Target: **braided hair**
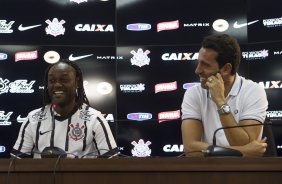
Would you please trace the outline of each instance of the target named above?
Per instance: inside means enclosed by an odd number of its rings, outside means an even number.
[[[78,87],[76,93],[76,100],[75,98],[76,103],[79,108],[81,107],[83,103],[87,103],[85,104],[90,105],[89,101],[86,95],[83,84],[83,79],[82,72],[78,65],[66,59],[63,59],[58,62],[49,66],[45,71],[44,80],[44,89],[43,102],[44,106],[51,103],[52,100],[49,95],[48,90],[48,74],[50,69],[54,66],[59,64],[60,63],[64,63],[72,67],[75,71],[76,77],[78,80]]]

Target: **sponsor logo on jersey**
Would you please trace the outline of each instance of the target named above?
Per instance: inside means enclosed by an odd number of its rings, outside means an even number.
[[[269,28],[272,27],[277,27],[282,26],[282,17],[278,18],[266,19],[263,19],[263,24],[264,26]]]
[[[141,83],[137,84],[121,84],[120,86],[120,90],[125,93],[136,93],[143,92],[145,89],[145,84]]]
[[[175,110],[177,111],[170,111],[162,112],[158,113],[158,118],[160,124],[161,122],[166,121],[175,120],[180,118],[180,110]]]
[[[7,126],[11,125],[11,121],[9,121],[10,119],[11,114],[13,114],[13,112],[9,112],[6,114],[5,115],[5,111],[0,111],[0,126]]]
[[[174,30],[179,28],[179,20],[174,20],[176,21],[162,22],[157,24],[157,32],[163,31],[166,30]]]
[[[135,31],[143,31],[150,30],[151,28],[151,24],[143,23],[135,23],[133,24],[128,24],[126,28],[128,29],[126,30]]]
[[[133,113],[127,114],[127,119],[132,120],[138,121],[142,121],[152,119],[152,114],[150,113],[144,113],[138,112],[140,113]]]
[[[70,138],[76,141],[78,141],[84,138],[85,136],[84,132],[85,126],[86,125],[81,125],[80,127],[79,123],[74,124],[72,123],[69,125],[70,129],[70,133],[68,134]]]
[[[6,60],[8,57],[9,56],[5,53],[0,53],[0,60]]]
[[[15,55],[15,62],[23,60],[34,60],[38,58],[38,54],[37,49],[36,51],[24,52],[16,52]]]
[[[149,65],[150,61],[150,57],[149,59],[148,54],[151,52],[148,50],[147,49],[144,53],[143,51],[140,47],[137,51],[136,53],[133,49],[130,53],[134,56],[131,59],[131,64],[134,65],[141,67],[145,65]]]
[[[47,119],[46,115],[47,113],[47,111],[40,111],[42,110],[39,111],[34,114],[33,114],[31,118],[35,121],[42,121]]]
[[[112,24],[107,24],[109,25],[103,24],[77,24],[75,27],[75,29],[76,31],[80,31],[85,32],[83,31],[92,32],[114,32],[114,29]]]
[[[8,24],[6,20],[0,20],[0,33],[13,33],[13,30],[11,28],[13,24],[15,21],[10,21]]]
[[[70,0],[70,2],[77,2],[75,3],[79,4],[83,2],[87,2],[89,0]]]
[[[187,61],[194,60],[198,60],[198,56],[199,54],[198,52],[194,53],[192,52],[188,52],[186,53],[164,53],[161,58],[162,58],[162,60],[166,61],[170,61],[174,60],[179,61],[184,61],[189,60]]]
[[[222,19],[218,19],[214,21],[212,25],[213,29],[218,32],[222,32],[226,31],[229,27],[229,24],[226,20]]]
[[[183,85],[183,89],[188,89],[198,84],[199,84],[199,82],[196,82],[192,83],[184,83]]]
[[[53,35],[55,37],[60,35],[64,35],[65,31],[65,27],[64,29],[63,24],[66,23],[65,20],[60,20],[60,22],[57,18],[53,18],[53,20],[52,21],[48,19],[45,21],[48,25],[45,30],[47,35]]]
[[[183,145],[179,145],[175,144],[173,145],[167,144],[169,145],[165,145],[163,148],[163,151],[166,152],[183,152],[184,150],[184,149]]]
[[[2,153],[6,151],[6,150],[5,146],[0,146],[0,152]]]
[[[79,118],[83,120],[90,121],[90,119],[93,114],[92,113],[91,115],[89,110],[81,110],[79,116]]]
[[[257,83],[260,85],[265,89],[269,89],[282,88],[282,84],[281,81],[262,81]]]
[[[155,93],[166,91],[173,91],[177,89],[177,82],[175,81],[173,82],[168,83],[164,83],[156,84],[155,87]]]
[[[132,156],[137,157],[147,157],[151,155],[151,148],[150,150],[149,145],[151,145],[151,143],[152,142],[148,141],[145,143],[143,139],[140,139],[138,142],[138,144],[136,141],[132,141],[131,144],[135,147],[131,150]]]
[[[264,59],[269,56],[268,50],[264,49],[259,51],[258,51],[242,52],[242,57],[245,59],[249,60],[253,60]]]

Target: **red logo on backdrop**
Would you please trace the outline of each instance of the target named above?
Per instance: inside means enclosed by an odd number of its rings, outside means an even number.
[[[180,118],[180,110],[175,110],[177,111],[170,111],[162,112],[158,113],[158,118],[160,124],[161,122],[166,121],[175,120]]]
[[[15,62],[22,60],[34,60],[38,58],[38,54],[37,49],[36,51],[24,52],[19,52],[15,53]]]
[[[179,27],[179,22],[177,19],[176,21],[164,22],[158,23],[157,26],[157,32],[159,32],[165,30],[171,30],[178,29]]]
[[[164,91],[172,91],[177,89],[177,82],[175,81],[176,82],[164,83],[156,84],[155,87],[155,93],[156,93]]]
[[[85,126],[86,125],[79,126],[79,123],[74,124],[76,125],[72,124],[69,125],[71,129],[70,128],[70,133],[68,134],[70,138],[76,141],[83,139],[85,136],[84,132]]]

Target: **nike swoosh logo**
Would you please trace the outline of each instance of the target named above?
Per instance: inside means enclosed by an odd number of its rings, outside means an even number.
[[[237,20],[234,24],[233,27],[236,29],[244,27],[255,23],[259,21],[260,20],[256,20],[251,22],[239,24],[238,25]]]
[[[92,56],[93,54],[86,55],[78,56],[74,57],[72,53],[69,57],[69,60],[72,61],[80,60],[81,59]]]
[[[20,114],[17,118],[17,122],[20,123],[22,123],[26,121],[28,119],[26,118],[21,118],[21,116]]]
[[[24,31],[34,28],[41,26],[41,24],[29,26],[22,26],[22,23],[18,28],[19,31]]]
[[[43,134],[53,131],[51,130],[47,130],[49,131],[41,132],[40,130],[39,134],[41,135],[45,135]]]

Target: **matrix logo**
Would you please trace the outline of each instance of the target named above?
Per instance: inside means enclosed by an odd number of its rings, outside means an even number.
[[[2,153],[6,151],[6,150],[5,146],[0,146],[0,153]]]
[[[174,60],[179,61],[184,61],[197,60],[198,58],[199,53],[195,52],[197,53],[188,52],[186,53],[164,53],[161,58],[162,58],[162,60],[166,61],[170,61]]]
[[[81,31],[84,32],[82,31],[93,32],[114,32],[113,25],[109,24],[110,25],[102,24],[78,24],[75,26],[75,30],[77,31]]]
[[[282,53],[282,51],[274,51],[274,55],[281,55]]]
[[[260,51],[258,51],[242,52],[242,57],[245,59],[249,60],[264,59],[269,56],[268,50],[264,49]]]
[[[262,81],[257,83],[260,85],[265,89],[282,88],[282,84],[281,81],[264,81],[266,82]]]
[[[139,112],[141,113],[133,113],[127,114],[127,119],[132,120],[138,121],[142,121],[152,119],[152,114],[150,113],[143,113]]]
[[[127,30],[132,31],[144,31],[149,30],[151,29],[151,25],[150,24],[142,23],[135,23],[133,24],[128,24],[127,26]]]
[[[186,23],[185,22],[184,27],[208,27],[211,25],[208,23]]]

